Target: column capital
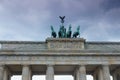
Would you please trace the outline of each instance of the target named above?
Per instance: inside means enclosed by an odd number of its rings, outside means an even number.
[[[83,68],[84,67],[85,68],[87,66],[83,65],[79,65],[78,68],[79,70],[79,68]]]
[[[80,64],[82,65],[78,65],[78,67],[85,67],[87,65],[85,64]]]
[[[77,66],[86,66],[86,64],[80,64]]]
[[[46,66],[55,66],[53,64],[49,64]]]
[[[25,64],[24,64],[21,66],[28,67],[31,65]]]
[[[103,64],[100,66],[109,66],[109,64]]]
[[[47,67],[54,67],[54,65],[47,65]]]

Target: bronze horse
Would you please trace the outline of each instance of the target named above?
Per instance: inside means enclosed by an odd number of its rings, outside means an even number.
[[[54,30],[53,26],[51,26],[51,32],[52,30],[51,35],[53,38],[56,38],[57,35],[55,31]]]
[[[80,31],[79,33],[80,27],[81,26],[78,26],[76,32],[73,33],[73,38],[77,38],[78,34],[80,37]]]
[[[71,38],[72,31],[71,30],[71,25],[70,25],[66,35],[67,35],[67,38]]]

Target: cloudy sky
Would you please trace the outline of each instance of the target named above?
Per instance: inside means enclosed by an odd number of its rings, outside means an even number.
[[[120,41],[120,0],[0,0],[0,40],[9,40],[16,41],[14,40],[21,41],[45,41],[46,38],[51,36],[51,33],[50,26],[53,25],[56,32],[58,32],[59,28],[61,23],[60,22],[59,16],[66,16],[64,25],[68,30],[68,27],[71,23],[72,27],[72,31],[74,32],[79,24],[81,26],[81,30],[80,31],[81,37],[85,38],[88,41]]]
[[[46,38],[51,36],[50,24],[51,25],[53,25],[56,32],[58,32],[59,28],[61,23],[60,22],[59,16],[66,16],[64,25],[68,30],[68,27],[71,23],[72,27],[72,31],[74,32],[79,24],[81,27],[80,34],[81,32],[81,37],[85,38],[88,41],[120,41],[120,0],[0,0],[0,40],[11,40],[16,41],[14,40],[22,41],[20,40],[25,41],[27,40],[32,41],[45,41]]]

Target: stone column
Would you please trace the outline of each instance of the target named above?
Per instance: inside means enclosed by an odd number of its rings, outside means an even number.
[[[84,65],[80,65],[82,66],[78,66],[80,67],[78,68],[76,76],[78,77],[76,77],[77,79],[75,80],[86,80],[86,69]]]
[[[73,74],[74,80],[76,80],[76,69],[75,69]]]
[[[5,67],[4,73],[3,80],[9,80],[9,75],[8,77],[9,74],[7,69]]]
[[[32,73],[31,68],[29,68],[30,70],[29,75],[29,79],[32,80]]]
[[[120,80],[120,68],[118,69],[117,70],[117,80]]]
[[[54,80],[54,69],[53,65],[49,65],[47,66],[46,75],[46,80]]]
[[[8,76],[8,80],[11,80],[11,78],[13,75],[10,71],[9,69],[8,74],[9,72]]]
[[[114,73],[112,74],[113,80],[117,80],[117,75],[118,74]]]
[[[4,77],[3,75],[3,80],[10,80],[11,78],[11,73],[7,67],[5,65],[4,69],[4,73],[3,71]]]
[[[31,80],[30,73],[31,71],[29,66],[27,65],[23,65],[22,74],[22,80]]]
[[[74,77],[74,80],[76,80],[76,75],[72,76]]]
[[[110,75],[109,66],[107,65],[102,65],[103,77],[104,80],[110,80]]]
[[[4,66],[2,65],[0,65],[0,80],[3,80],[4,73],[3,75],[4,71]]]
[[[113,73],[112,71],[113,80],[120,80],[120,68],[116,69]]]
[[[76,71],[76,80],[79,80],[79,74],[80,76],[79,68],[77,68]]]
[[[97,74],[95,72],[93,75],[93,80],[97,80]]]
[[[103,75],[102,68],[100,66],[98,69],[98,80],[103,80]]]

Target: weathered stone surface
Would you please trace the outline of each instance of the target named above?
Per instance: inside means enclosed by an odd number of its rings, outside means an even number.
[[[69,39],[64,38],[60,39],[56,38],[57,39],[51,38],[49,38],[45,41],[47,42],[43,42],[19,41],[0,41],[1,48],[0,51],[0,65],[4,65],[8,67],[12,73],[12,75],[15,74],[23,75],[23,80],[31,80],[32,73],[33,74],[47,74],[47,80],[50,78],[50,80],[54,80],[54,74],[60,74],[62,75],[67,74],[72,75],[74,74],[75,78],[75,80],[79,80],[79,79],[83,80],[87,79],[85,77],[86,74],[93,74],[96,69],[97,73],[96,71],[97,79],[95,76],[95,80],[107,80],[111,79],[109,77],[112,72],[116,70],[118,70],[120,63],[120,43],[115,42],[85,42],[85,40],[80,38],[73,38]],[[2,74],[4,70],[4,66],[0,66],[0,80],[3,80],[3,75],[4,77],[4,79],[6,79],[8,74],[6,70],[5,70],[4,74]],[[78,67],[79,65],[79,70],[76,71],[76,73],[74,73],[75,71],[76,67]],[[52,66],[49,65],[54,65],[54,69]],[[115,77],[117,79],[115,74],[113,78]],[[102,67],[101,69],[98,67]]]
[[[31,80],[30,77],[31,79],[30,75],[31,77],[30,72],[30,67],[27,65],[23,65],[22,74],[22,80]]]
[[[2,65],[0,65],[0,80],[4,80],[3,79],[4,74],[3,76],[4,71],[4,66]]]
[[[53,38],[55,39],[51,38],[47,38],[46,43],[47,41],[48,49],[53,50],[83,50],[84,48],[85,39],[79,38]]]
[[[109,66],[107,65],[103,65],[102,67],[103,75],[103,79],[106,80],[110,80],[110,73]]]
[[[47,66],[46,75],[46,80],[54,80],[54,69],[53,65],[49,65]]]
[[[10,41],[6,42],[8,41],[2,41],[4,42],[0,42],[1,43],[0,48],[2,50],[43,50],[47,49],[47,46],[45,42],[41,42],[27,41]]]
[[[22,51],[29,50],[33,51],[38,50],[57,50],[55,49],[60,50],[83,50],[87,51],[85,50],[89,51],[87,50],[91,51],[91,50],[95,52],[98,51],[103,51],[107,52],[105,51],[114,52],[112,51],[116,52],[114,51],[120,52],[120,42],[93,42],[85,41],[85,39],[81,38],[66,38],[60,39],[62,38],[58,39],[60,38],[53,39],[55,38],[49,38],[45,41],[47,42],[43,42],[39,41],[38,42],[34,41],[0,41],[0,50],[24,50]],[[55,44],[53,46],[51,43],[50,45],[48,43],[49,41],[54,43],[54,40],[57,44],[57,41],[59,45]],[[74,45],[78,44],[77,45],[77,46]],[[84,42],[83,44],[81,43]],[[80,46],[83,45],[85,46]],[[51,45],[51,49],[50,46]],[[63,42],[60,42],[61,41]],[[74,43],[71,43],[72,42]]]
[[[84,65],[81,65],[78,70],[79,72],[79,77],[77,78],[80,78],[76,80],[86,80],[86,69]]]

